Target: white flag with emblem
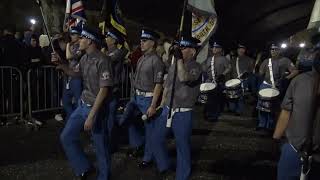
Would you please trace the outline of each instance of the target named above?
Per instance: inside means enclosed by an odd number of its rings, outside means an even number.
[[[202,48],[198,55],[197,61],[201,63],[202,62],[207,58],[208,54],[208,43],[210,38],[216,29],[217,25],[217,15],[214,6],[214,0],[188,0],[188,8],[192,13],[192,36],[200,40]]]
[[[311,14],[309,23],[307,29],[318,28],[320,27],[320,0],[316,0],[313,8],[312,14]]]

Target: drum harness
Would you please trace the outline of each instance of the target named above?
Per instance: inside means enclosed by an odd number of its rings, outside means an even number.
[[[215,78],[214,63],[214,56],[213,56],[210,63],[211,66],[210,67],[211,71],[212,79],[211,83],[215,84],[217,87],[217,84]],[[202,78],[202,82],[205,83],[205,79],[203,75]],[[207,99],[207,96],[206,97]]]
[[[243,83],[241,79],[240,78],[242,74],[240,74],[239,63],[239,57],[237,57],[236,62],[236,68],[238,80],[239,78],[241,80],[241,84],[242,94],[244,96],[245,91]]]
[[[271,58],[269,58],[269,63],[268,63],[270,78],[270,82],[271,80],[272,86],[273,88],[277,88],[275,86],[274,75],[273,74],[272,63]]]
[[[214,67],[215,61],[214,62],[214,57],[213,55],[211,62],[211,69],[212,77],[212,81],[215,85],[216,84],[215,75]]]

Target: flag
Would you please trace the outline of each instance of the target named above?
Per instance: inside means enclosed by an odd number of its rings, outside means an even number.
[[[127,36],[126,28],[124,26],[124,22],[121,17],[122,16],[121,13],[118,2],[118,0],[112,0],[112,13],[110,17],[111,25],[125,36]]]
[[[192,30],[191,28],[192,37],[194,37],[200,40],[201,42],[201,49],[198,55],[197,62],[203,62],[206,58],[207,60],[208,52],[208,47],[209,40],[212,35],[215,31],[217,26],[217,15],[214,6],[214,0],[188,0],[188,10],[192,12]]]
[[[320,0],[316,0],[313,8],[312,14],[311,14],[309,23],[307,29],[318,28],[320,27]]]
[[[67,26],[69,28],[73,26],[75,26],[81,22],[81,23],[86,22],[86,18],[85,11],[83,4],[81,0],[66,0],[66,14],[65,23]]]
[[[129,50],[129,46],[126,40],[127,36],[127,31],[124,25],[124,22],[122,18],[122,14],[120,9],[119,6],[118,0],[105,0],[104,5],[103,10],[107,12],[102,12],[106,14],[105,20],[104,21],[99,23],[99,26],[104,34],[106,27],[108,28],[112,28],[120,32],[123,36],[125,40],[124,45],[125,48]]]
[[[104,14],[106,14],[105,17],[104,21],[99,23],[99,27],[104,31],[106,27],[111,27],[115,29],[121,33],[122,35],[126,37],[127,36],[127,32],[126,29],[124,25],[124,21],[122,19],[122,14],[120,9],[119,6],[118,0],[105,0],[104,5],[103,9],[101,10],[105,11]]]

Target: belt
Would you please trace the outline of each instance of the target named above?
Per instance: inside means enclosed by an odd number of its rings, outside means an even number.
[[[89,107],[93,107],[91,106],[93,105],[85,103],[81,98],[81,103],[84,104]]]
[[[187,112],[192,110],[192,108],[176,108],[171,110],[173,111],[171,112]],[[169,107],[168,106],[168,108],[169,108]]]
[[[151,92],[144,92],[137,89],[136,89],[135,93],[136,91],[136,95],[141,96],[148,97],[152,97],[153,95],[153,93]]]
[[[170,128],[172,124],[172,119],[175,113],[180,112],[185,112],[192,111],[192,108],[176,108],[171,110],[172,114],[171,112],[171,117],[168,117],[166,127]],[[168,105],[167,108],[169,109]]]

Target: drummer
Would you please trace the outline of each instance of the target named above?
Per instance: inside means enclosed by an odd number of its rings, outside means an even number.
[[[277,89],[280,93],[276,100],[271,103],[273,108],[269,109],[264,107],[264,103],[259,99],[257,104],[258,114],[258,121],[259,119],[257,130],[263,130],[272,131],[274,127],[274,122],[275,114],[279,108],[276,103],[281,101],[281,93],[285,91],[285,87],[281,86],[281,82],[288,81],[298,74],[298,72],[293,64],[290,59],[280,56],[280,49],[277,45],[273,44],[270,49],[271,58],[264,60],[260,67],[259,72],[260,75],[264,80],[259,89],[260,90],[267,88],[272,88]]]
[[[237,51],[238,57],[234,60],[231,61],[231,68],[232,66],[231,77],[234,79],[241,79],[242,81],[241,87],[242,91],[243,92],[248,90],[249,84],[250,83],[249,76],[252,74],[254,65],[254,60],[246,55],[246,46],[242,44],[238,44],[238,48]],[[243,103],[243,98],[242,96],[239,98],[233,99],[229,99],[229,110],[239,116],[243,111],[244,101]]]
[[[229,74],[231,72],[231,68],[230,61],[224,56],[223,55],[223,49],[222,47],[219,43],[215,42],[209,45],[212,49],[212,52],[213,56],[209,58],[202,63],[203,78],[204,82],[215,82],[217,86],[212,92],[208,94],[208,101],[205,105],[204,111],[205,117],[207,120],[215,122],[218,118],[220,114],[223,110],[225,102],[224,94],[223,93],[224,85],[226,78]],[[214,67],[214,68],[211,67],[212,63]]]

